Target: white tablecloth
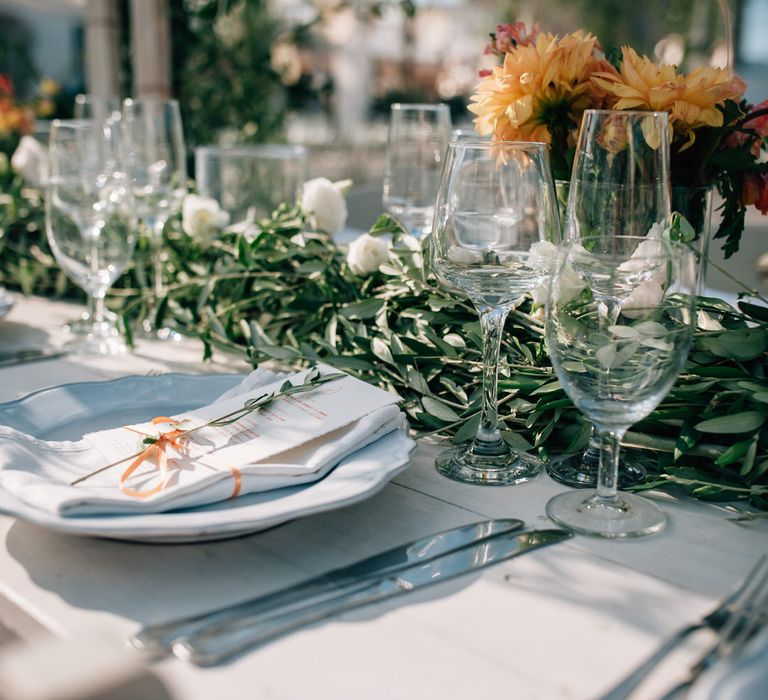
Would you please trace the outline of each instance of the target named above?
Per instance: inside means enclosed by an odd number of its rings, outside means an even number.
[[[593,698],[613,684],[678,627],[707,610],[768,548],[768,523],[735,524],[723,507],[656,495],[671,518],[668,529],[659,536],[629,542],[609,542],[582,537],[397,600],[345,614],[282,638],[217,669],[196,669],[170,658],[147,669],[170,697],[187,700],[207,698],[468,698]],[[7,645],[0,657],[0,694],[6,672],[17,679],[37,648],[44,659],[57,659],[65,677],[106,678],[120,665],[137,671],[137,657],[123,649],[123,639],[144,623],[162,621],[273,590],[428,533],[491,516],[519,516],[531,527],[549,527],[543,508],[548,498],[565,488],[545,476],[525,485],[499,488],[467,486],[447,480],[433,471],[436,444],[420,444],[410,469],[369,500],[347,508],[300,520],[244,538],[209,544],[147,545],[68,537],[0,515],[0,644],[4,624],[27,643],[27,657],[18,657]],[[164,371],[244,371],[245,364],[217,356],[215,364],[201,364],[201,347],[193,344],[141,344],[135,354],[105,360],[73,356],[0,370],[0,401],[11,400],[38,388],[69,382]],[[22,301],[0,325],[0,345],[62,342],[61,323],[78,310],[71,305],[30,298]],[[637,697],[652,698],[682,672],[695,644],[666,663]],[[47,636],[77,642],[65,653],[44,640]]]

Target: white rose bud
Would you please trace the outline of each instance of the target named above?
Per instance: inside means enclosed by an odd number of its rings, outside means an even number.
[[[387,243],[379,238],[374,237],[366,233],[361,235],[350,243],[347,258],[347,262],[352,272],[357,275],[365,275],[370,274],[378,270],[379,266],[389,260],[389,255]]]
[[[44,184],[47,178],[48,170],[48,149],[33,137],[26,135],[21,137],[19,144],[11,159],[11,165],[14,171],[21,175],[31,186],[38,187]]]
[[[334,183],[326,178],[316,178],[306,182],[303,187],[301,201],[301,209],[311,220],[313,226],[331,235],[339,233],[346,224],[348,212],[343,192],[348,185],[349,180]]]
[[[185,197],[182,208],[182,228],[191,237],[207,240],[212,237],[229,223],[230,216],[227,212],[222,210],[216,199],[190,194]]]

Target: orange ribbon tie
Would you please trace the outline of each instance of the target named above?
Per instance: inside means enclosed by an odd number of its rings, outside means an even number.
[[[145,498],[156,494],[166,488],[168,479],[168,460],[165,448],[169,446],[180,451],[184,448],[181,442],[184,438],[186,430],[175,428],[165,433],[161,433],[157,440],[140,453],[121,475],[119,487],[122,493],[132,497]],[[143,463],[150,459],[155,459],[163,477],[159,484],[148,490],[137,490],[127,486],[126,482]],[[242,485],[241,473],[234,467],[230,467],[234,482],[233,493],[228,497],[232,499],[239,495]],[[154,425],[165,423],[172,425],[178,425],[180,421],[164,416],[159,416],[150,421]]]

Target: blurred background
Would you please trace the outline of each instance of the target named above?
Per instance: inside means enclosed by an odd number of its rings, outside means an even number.
[[[465,105],[476,84],[479,70],[493,66],[495,57],[482,55],[490,33],[499,22],[538,22],[543,30],[562,33],[584,28],[597,35],[605,49],[627,43],[656,59],[690,68],[703,64],[724,66],[730,61],[749,85],[747,98],[756,103],[768,96],[768,0],[460,0],[0,0],[0,73],[10,76],[18,99],[34,106],[37,136],[44,141],[49,119],[71,116],[74,95],[79,92],[124,96],[176,96],[181,102],[189,153],[196,145],[283,142],[307,145],[310,155],[310,175],[355,180],[351,224],[364,229],[381,209],[381,183],[389,107],[392,102],[446,102],[450,107],[455,127],[471,127]],[[742,257],[751,256],[745,273],[756,279],[753,261],[767,247],[764,227],[757,237],[746,234]],[[720,288],[731,288],[726,280],[718,280]],[[759,216],[749,226],[760,226]]]

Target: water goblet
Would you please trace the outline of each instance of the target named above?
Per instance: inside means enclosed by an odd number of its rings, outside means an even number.
[[[661,531],[667,519],[662,511],[648,500],[617,492],[620,441],[630,425],[647,416],[663,398],[683,366],[692,337],[697,276],[696,255],[690,247],[667,239],[670,211],[668,121],[665,113],[586,111],[577,147],[565,224],[566,253],[551,281],[546,326],[548,352],[564,390],[597,429],[600,436],[600,456],[596,492],[565,493],[551,500],[546,511],[553,520],[578,532],[612,538],[639,536]]]
[[[292,204],[297,200],[303,184],[307,178],[307,150],[301,146],[278,144],[274,145],[239,146],[229,147],[203,146],[195,149],[195,174],[197,189],[201,195],[215,199],[230,216],[230,223],[246,230],[256,221],[269,216],[282,203]]]
[[[408,231],[419,238],[430,232],[433,218],[434,206],[447,147],[451,139],[451,122],[450,113],[446,104],[392,104],[385,162],[383,197],[384,208]]]
[[[135,220],[130,186],[122,165],[118,134],[115,125],[108,122],[100,123],[90,120],[55,120],[52,126],[50,138],[49,177],[46,187],[46,230],[49,243],[57,262],[69,277],[86,292],[94,309],[90,328],[85,337],[69,346],[73,351],[94,354],[113,354],[124,352],[126,348],[114,323],[105,316],[104,299],[106,292],[126,267],[133,253],[135,242]]]
[[[154,99],[129,99],[123,102],[122,123],[128,170],[138,219],[147,232],[152,254],[154,272],[153,287],[155,299],[160,299],[166,292],[163,276],[162,246],[164,229],[169,218],[180,211],[187,189],[186,151],[179,105],[176,100]],[[177,339],[179,335],[166,328],[155,328],[155,324],[148,318],[143,323],[143,330],[157,339]]]
[[[74,111],[74,118],[82,120],[90,119],[99,122],[103,122],[109,119],[119,119],[120,115],[121,103],[120,99],[113,96],[109,97],[91,94],[79,94],[75,96]],[[88,296],[88,305],[78,318],[72,319],[66,322],[64,329],[78,335],[87,335],[91,330],[93,322],[94,310],[91,306],[93,298]],[[104,316],[112,325],[117,323],[117,315],[109,310],[104,308]]]
[[[438,470],[446,476],[466,483],[500,485],[520,483],[536,477],[543,465],[536,457],[516,451],[503,440],[498,422],[497,385],[500,344],[506,318],[519,299],[543,282],[547,270],[527,263],[534,247],[544,241],[558,242],[560,230],[547,150],[544,144],[460,140],[450,144],[435,210],[435,221],[431,237],[431,265],[442,282],[465,293],[478,311],[483,339],[483,393],[480,424],[474,441],[440,453],[436,462]]]

